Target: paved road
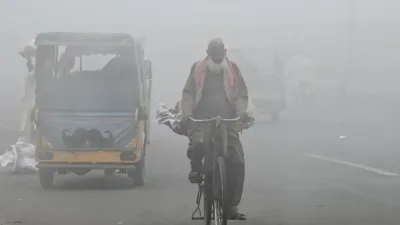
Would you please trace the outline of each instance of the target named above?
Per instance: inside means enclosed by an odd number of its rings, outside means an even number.
[[[370,107],[348,111],[321,109],[314,112],[303,110],[286,113],[281,123],[273,125],[261,124],[243,134],[243,140],[246,151],[246,183],[241,209],[250,218],[245,222],[232,222],[232,224],[277,224],[281,225],[344,224],[355,225],[400,224],[400,177],[399,152],[400,142],[398,138],[400,121],[393,116],[393,109]],[[191,213],[195,206],[196,187],[185,181],[189,167],[185,154],[186,139],[171,134],[167,128],[154,126],[152,135],[153,141],[149,149],[147,182],[144,188],[130,189],[130,179],[123,177],[104,178],[101,173],[92,173],[83,177],[73,176],[65,176],[57,177],[58,189],[50,191],[41,190],[36,175],[16,175],[0,174],[0,222],[20,222],[27,225],[102,225],[125,224],[145,225],[168,224],[203,224],[190,221]],[[8,137],[0,140],[3,143]]]

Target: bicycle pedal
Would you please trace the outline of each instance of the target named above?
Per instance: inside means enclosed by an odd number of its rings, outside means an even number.
[[[204,220],[204,217],[202,216],[198,216],[200,217],[192,217],[192,220]]]

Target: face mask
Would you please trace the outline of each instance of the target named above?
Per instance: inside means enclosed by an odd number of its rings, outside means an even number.
[[[222,64],[223,60],[221,63],[215,63],[211,58],[211,56],[207,61],[207,65],[209,70],[214,73],[219,73],[223,70],[223,66]]]
[[[214,49],[216,50],[211,50],[209,53],[209,55],[212,61],[217,64],[221,64],[223,62],[225,55],[225,50],[221,49]]]
[[[222,63],[224,58],[222,57],[211,57],[211,60],[216,64],[221,64]]]

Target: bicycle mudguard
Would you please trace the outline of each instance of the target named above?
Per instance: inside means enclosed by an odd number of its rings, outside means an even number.
[[[222,155],[223,153],[222,157],[224,158],[228,158],[228,135],[227,126],[224,124],[222,124],[220,128],[220,135],[222,143]]]

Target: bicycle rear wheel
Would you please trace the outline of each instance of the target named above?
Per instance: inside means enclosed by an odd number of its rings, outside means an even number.
[[[229,197],[228,191],[227,178],[225,162],[223,158],[219,156],[218,158],[217,156],[217,161],[214,176],[214,180],[213,184],[214,188],[214,193],[217,197],[218,198],[214,198],[213,206],[214,212],[215,224],[218,225],[227,225],[229,210],[230,210]]]

